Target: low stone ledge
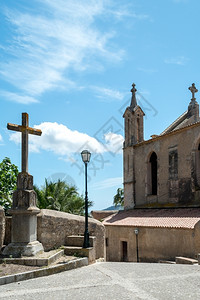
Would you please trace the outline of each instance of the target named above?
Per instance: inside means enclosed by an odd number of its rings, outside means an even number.
[[[55,253],[55,250],[53,250],[45,253],[45,252],[39,255],[40,257],[32,257],[12,258],[0,258],[0,263],[15,264],[31,266],[47,266],[53,263],[62,256],[64,255],[64,250],[60,250]],[[46,255],[47,256],[49,253],[49,257],[43,257]]]
[[[85,266],[89,265],[88,264],[88,258],[86,257],[82,258],[78,258],[72,261],[58,265],[45,268],[17,274],[0,277],[0,285],[2,285],[15,282],[22,281],[26,280],[40,277],[45,276],[47,276],[69,270]]]
[[[68,255],[76,256],[87,257],[90,265],[96,261],[95,249],[92,247],[88,248],[84,248],[75,246],[65,246],[64,249],[65,254]]]
[[[191,265],[199,263],[197,262],[199,261],[191,258],[181,257],[176,257],[175,260],[176,260],[176,264],[190,264]]]
[[[159,260],[158,263],[172,264],[176,264],[176,262],[175,261],[163,260]]]

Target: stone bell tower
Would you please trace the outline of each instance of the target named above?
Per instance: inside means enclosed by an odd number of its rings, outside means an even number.
[[[126,108],[125,112],[123,116],[124,120],[125,135],[125,139],[123,151],[123,155],[124,177],[124,208],[129,209],[134,208],[135,204],[135,185],[134,156],[134,145],[143,141],[144,140],[143,119],[144,115],[145,115],[143,111],[139,105],[137,105],[136,94],[137,91],[133,82],[131,91],[132,95],[130,106]]]

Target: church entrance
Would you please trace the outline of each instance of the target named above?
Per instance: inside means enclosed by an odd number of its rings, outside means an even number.
[[[120,253],[122,253],[121,257],[121,261],[126,262],[128,261],[128,255],[127,246],[127,242],[126,241],[122,241],[121,244],[122,252]]]

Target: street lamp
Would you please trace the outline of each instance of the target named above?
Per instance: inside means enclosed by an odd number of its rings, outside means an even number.
[[[88,200],[87,183],[87,164],[88,164],[90,160],[91,154],[88,150],[84,150],[81,152],[81,156],[83,161],[85,165],[85,226],[84,239],[83,248],[87,248],[90,247],[89,240],[88,222]]]
[[[136,248],[137,262],[139,262],[139,254],[138,243],[138,239],[139,229],[137,228],[135,228],[134,231],[136,238]]]

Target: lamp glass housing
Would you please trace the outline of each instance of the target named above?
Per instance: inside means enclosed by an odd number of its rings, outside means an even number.
[[[89,163],[91,155],[91,153],[87,150],[83,150],[81,153],[82,159],[84,163]]]

